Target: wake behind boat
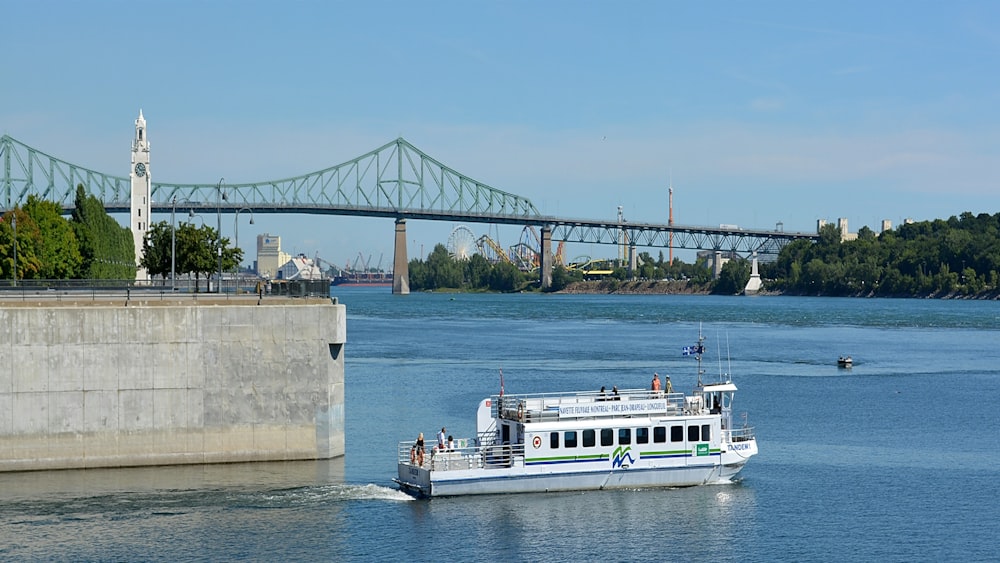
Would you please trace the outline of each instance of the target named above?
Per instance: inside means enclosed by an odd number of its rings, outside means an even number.
[[[697,355],[699,382],[691,394],[658,390],[630,389],[609,394],[591,391],[556,394],[497,395],[481,400],[477,410],[477,437],[458,440],[453,447],[422,449],[412,440],[398,443],[398,478],[394,480],[403,490],[417,496],[432,497],[460,495],[651,487],[678,487],[727,482],[740,472],[748,459],[758,452],[752,427],[734,427],[732,409],[736,386],[729,380],[702,385],[701,355],[705,352],[701,335],[697,346],[685,347],[685,354]]]

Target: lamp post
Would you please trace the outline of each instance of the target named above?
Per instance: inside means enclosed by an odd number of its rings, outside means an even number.
[[[176,291],[176,262],[175,258],[176,248],[176,233],[175,222],[176,200],[176,196],[174,196],[172,200],[171,223],[171,283],[172,291]]]
[[[218,220],[217,229],[218,227],[217,236],[218,270],[218,282],[217,293],[221,293],[222,287],[222,257],[221,234],[221,203],[224,198],[223,191],[225,178],[221,178],[217,186],[217,216]]]
[[[190,209],[188,214],[189,220],[187,223],[193,225],[193,219],[198,218],[201,222],[201,228],[205,228],[205,221],[203,216],[199,214],[195,213],[193,209]],[[188,289],[190,292],[190,270],[188,273]],[[196,292],[198,289],[197,282],[195,286]],[[201,242],[199,239],[199,243]],[[210,274],[208,277],[210,278]]]
[[[250,214],[250,219],[249,224],[253,225],[254,223],[253,212],[251,208],[244,207],[237,210],[235,214],[234,224],[235,242],[235,248],[239,250],[238,218],[241,211],[248,211]],[[240,264],[238,262],[236,266],[237,280],[238,279]]]
[[[13,286],[16,287],[17,285],[17,233],[16,208],[12,213],[13,241]]]

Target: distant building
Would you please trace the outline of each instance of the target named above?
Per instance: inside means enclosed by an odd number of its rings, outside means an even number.
[[[263,278],[270,279],[276,279],[278,276],[279,268],[291,259],[291,255],[281,251],[280,238],[279,236],[264,233],[257,236],[257,275]]]
[[[838,218],[837,223],[841,242],[851,241],[857,239],[857,233],[851,233],[848,229],[848,220],[845,218]],[[817,234],[829,223],[824,219],[819,219],[817,222]]]
[[[891,220],[885,220],[881,221],[881,231],[879,232],[883,233],[887,231],[892,230],[892,224]]]
[[[857,233],[853,233],[849,232],[848,227],[848,220],[845,218],[838,218],[838,227],[840,232],[841,238],[841,242],[851,241],[857,239]]]
[[[279,268],[277,279],[286,280],[319,280],[324,278],[323,273],[320,267],[311,259],[301,254],[290,259]]]

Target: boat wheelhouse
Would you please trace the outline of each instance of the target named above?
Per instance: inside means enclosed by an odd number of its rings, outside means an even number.
[[[477,412],[477,436],[458,440],[454,447],[418,452],[414,441],[401,441],[398,447],[398,485],[414,495],[430,497],[457,495],[657,487],[680,487],[729,482],[758,450],[753,430],[744,423],[738,427],[734,424],[733,404],[736,387],[730,380],[717,383],[698,384],[691,394],[633,389],[607,394],[600,392],[579,392],[560,394],[495,395],[480,402]]]

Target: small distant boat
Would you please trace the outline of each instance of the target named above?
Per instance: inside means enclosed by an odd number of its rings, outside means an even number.
[[[851,368],[853,364],[852,356],[842,356],[838,358],[837,364],[839,368]]]

